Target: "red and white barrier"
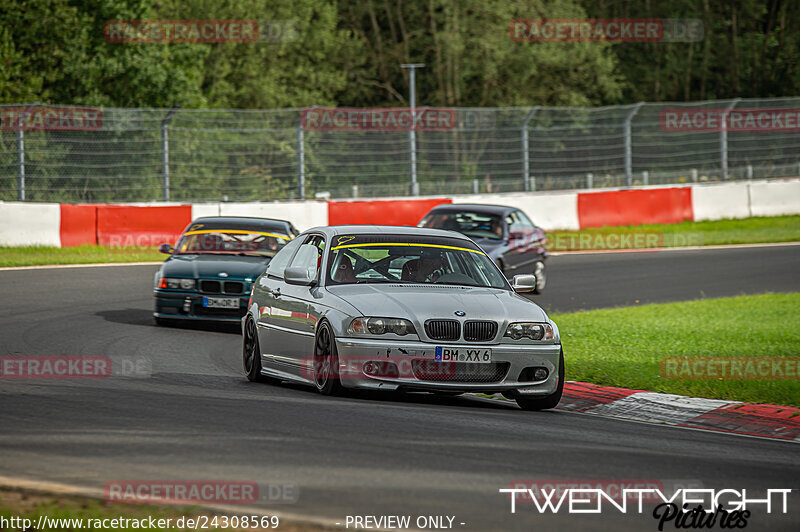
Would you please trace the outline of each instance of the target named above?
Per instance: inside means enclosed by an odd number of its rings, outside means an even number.
[[[162,242],[174,242],[182,229],[193,219],[203,216],[254,216],[289,220],[301,231],[315,226],[357,224],[401,225],[415,226],[428,210],[442,203],[477,203],[506,205],[523,209],[536,224],[547,230],[576,230],[588,227],[653,224],[791,214],[800,214],[800,178],[660,187],[656,186],[631,189],[602,189],[579,191],[540,192],[365,200],[228,203],[168,204],[84,205],[0,202],[0,246],[42,245],[65,247],[86,244],[117,246],[155,246]]]
[[[14,203],[0,202],[0,246],[61,246],[59,231],[61,220],[59,204],[43,203],[30,204],[26,203]]]
[[[736,183],[701,185],[692,186],[692,205],[695,221],[714,220],[729,218],[745,218],[751,216],[750,203],[750,184],[745,182],[734,182]]]

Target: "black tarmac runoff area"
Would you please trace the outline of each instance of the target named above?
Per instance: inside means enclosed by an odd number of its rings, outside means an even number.
[[[267,498],[255,504],[261,510],[306,516],[346,527],[348,516],[409,516],[414,527],[418,516],[444,516],[442,523],[464,531],[597,530],[659,530],[651,504],[641,511],[630,502],[625,513],[605,503],[600,514],[570,514],[565,506],[557,513],[541,513],[530,503],[518,502],[512,514],[509,496],[498,491],[525,482],[653,483],[711,489],[746,489],[748,498],[764,498],[767,489],[796,489],[788,498],[789,512],[755,510],[746,523],[749,530],[800,530],[800,445],[793,443],[624,421],[559,411],[524,412],[511,403],[471,396],[443,397],[426,394],[359,394],[338,398],[323,397],[310,387],[249,383],[242,373],[241,337],[236,327],[157,327],[152,321],[152,284],[157,265],[0,270],[0,356],[91,355],[111,357],[115,373],[104,379],[23,381],[0,378],[0,475],[101,489],[109,482],[212,480],[293,486],[297,501],[277,504]],[[550,312],[772,292],[800,291],[800,245],[714,249],[562,255],[549,258],[547,293],[532,298]],[[119,374],[116,368],[129,361],[146,361],[147,372]],[[676,530],[674,523],[666,523],[663,530]]]

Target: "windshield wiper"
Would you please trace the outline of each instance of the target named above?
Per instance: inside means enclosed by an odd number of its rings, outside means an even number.
[[[356,284],[360,284],[381,283],[406,283],[406,281],[386,279],[362,279],[356,281]]]

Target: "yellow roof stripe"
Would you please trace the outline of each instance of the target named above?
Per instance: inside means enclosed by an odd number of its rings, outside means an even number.
[[[256,234],[291,240],[289,236],[285,235],[265,232],[258,231],[244,230],[212,229],[203,230],[187,231],[184,235],[206,234],[217,233],[242,234]]]
[[[365,243],[361,244],[354,244],[342,245],[331,248],[333,250],[345,248],[367,247],[376,246],[391,246],[426,247],[448,249],[471,252],[473,253],[485,255],[482,251],[473,249],[450,246],[433,244],[409,243]]]

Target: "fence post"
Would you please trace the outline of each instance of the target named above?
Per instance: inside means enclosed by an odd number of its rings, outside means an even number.
[[[359,194],[358,189],[358,185],[356,184],[357,185],[352,185],[352,198],[358,198]]]
[[[649,183],[649,172],[645,170],[646,171],[642,171],[642,179],[643,185],[648,185]]]
[[[18,177],[17,181],[18,191],[17,197],[18,201],[25,201],[25,161],[24,142],[23,119],[23,114],[21,113],[18,118],[17,131],[18,170]]]
[[[729,113],[740,100],[740,98],[735,98],[728,106],[721,117],[720,144],[721,181],[726,181],[728,172],[728,161],[727,138],[727,125]]]
[[[411,126],[409,132],[409,155],[410,177],[410,194],[414,196],[419,196],[419,184],[417,180],[417,156],[416,133],[416,100],[415,77],[415,69],[422,68],[426,65],[422,63],[414,63],[412,64],[401,64],[401,69],[409,68],[409,74],[410,98]]]
[[[535,181],[531,189],[530,172],[529,134],[528,129],[529,123],[533,118],[540,108],[540,106],[535,106],[527,115],[523,122],[522,129],[522,142],[523,164],[523,185],[525,191],[535,191]]]
[[[692,182],[697,183],[698,181],[698,170],[694,168],[693,167],[690,171]]]
[[[163,119],[161,125],[162,149],[162,175],[163,201],[169,201],[170,197],[169,188],[169,154],[168,131],[168,124],[174,113],[180,108],[180,104],[174,105]]]
[[[632,120],[644,103],[639,101],[627,115],[624,124],[624,164],[625,168],[626,184],[628,187],[632,186],[632,139],[631,124]]]
[[[588,188],[590,189],[593,188],[593,175],[592,173],[587,173],[586,176],[587,189]]]
[[[306,192],[305,189],[305,179],[304,156],[304,131],[303,131],[302,122],[297,127],[297,167],[298,193],[299,199],[304,200]]]
[[[17,116],[17,141],[18,163],[18,192],[17,196],[18,201],[26,201],[25,166],[24,128],[24,120],[39,103],[39,101],[31,104],[22,112]]]
[[[751,165],[747,165],[746,168],[746,177],[749,181],[750,180],[753,178],[753,166]]]

